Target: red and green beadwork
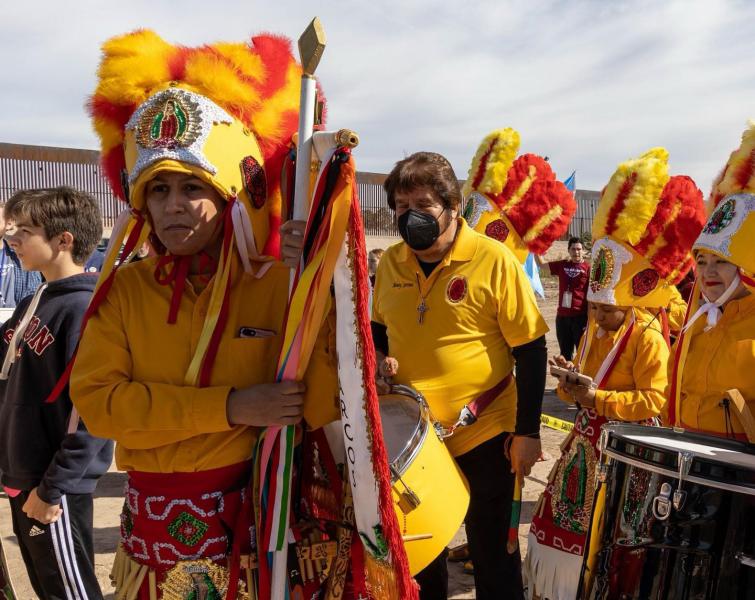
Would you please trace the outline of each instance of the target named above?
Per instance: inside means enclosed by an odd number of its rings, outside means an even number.
[[[183,511],[168,525],[168,532],[174,539],[187,546],[191,547],[196,545],[202,538],[205,534],[209,526],[205,523],[187,512]]]

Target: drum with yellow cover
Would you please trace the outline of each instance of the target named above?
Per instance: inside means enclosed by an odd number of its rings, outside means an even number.
[[[469,502],[469,493],[465,479],[434,426],[426,401],[420,393],[408,386],[393,385],[390,394],[380,396],[380,410],[382,425],[391,472],[394,506],[407,551],[411,573],[416,574],[438,556],[452,539],[463,522]]]

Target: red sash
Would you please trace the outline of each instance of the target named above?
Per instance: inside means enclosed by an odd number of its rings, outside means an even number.
[[[228,559],[236,541],[242,554],[249,554],[252,543],[250,533],[252,514],[249,489],[251,463],[246,462],[210,470],[191,473],[150,473],[134,471],[129,472],[124,506],[121,518],[121,542],[128,555],[136,562],[147,565],[160,575],[174,566],[178,561],[208,558],[229,568]]]

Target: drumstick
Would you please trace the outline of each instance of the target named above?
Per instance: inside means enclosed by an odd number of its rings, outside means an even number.
[[[511,507],[511,512],[510,525],[508,533],[507,550],[509,554],[513,554],[518,549],[518,533],[519,527],[521,506],[522,478],[517,474],[514,484],[513,497]]]
[[[405,543],[407,542],[418,541],[432,538],[434,534],[428,533],[423,534],[405,535],[401,537]]]

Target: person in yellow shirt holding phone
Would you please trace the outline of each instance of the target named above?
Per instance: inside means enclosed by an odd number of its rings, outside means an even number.
[[[576,598],[593,507],[597,446],[601,425],[610,420],[649,422],[661,413],[665,400],[669,354],[667,311],[674,282],[680,280],[691,266],[690,249],[705,220],[702,194],[689,177],[668,175],[668,154],[663,148],[654,148],[638,158],[621,164],[604,189],[593,224],[592,265],[588,290],[588,326],[581,340],[573,363],[560,356],[551,361],[561,380],[556,392],[561,399],[578,407],[573,430],[562,445],[562,454],[550,474],[548,485],[538,501],[533,515],[524,567],[530,597],[569,600]]]

